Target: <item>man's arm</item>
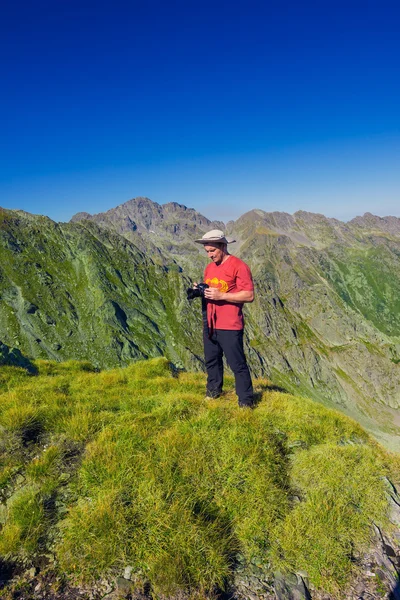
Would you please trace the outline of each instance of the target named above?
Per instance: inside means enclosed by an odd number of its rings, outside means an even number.
[[[205,290],[205,295],[206,299],[218,301],[219,300],[229,302],[242,304],[243,303],[249,303],[253,302],[254,298],[254,291],[250,291],[244,290],[237,292],[228,292],[224,293],[219,290],[215,288],[209,288]]]

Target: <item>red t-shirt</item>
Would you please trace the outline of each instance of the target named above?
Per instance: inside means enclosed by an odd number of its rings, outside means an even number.
[[[253,291],[254,288],[250,269],[246,263],[234,256],[230,255],[228,259],[220,265],[213,263],[208,264],[204,272],[204,280],[210,287],[219,289],[223,292]],[[243,304],[233,303],[226,301],[217,301],[207,300],[207,318],[209,327],[213,329],[234,330],[243,330],[244,322],[242,311]]]

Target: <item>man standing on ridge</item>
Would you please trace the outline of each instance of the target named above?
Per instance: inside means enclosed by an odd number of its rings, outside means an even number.
[[[243,303],[252,302],[254,298],[254,288],[250,269],[246,263],[229,253],[226,245],[236,240],[227,239],[222,231],[213,229],[195,242],[203,245],[208,257],[212,261],[204,270],[204,282],[209,286],[204,292],[207,308],[207,328],[205,325],[203,334],[205,362],[207,371],[207,397],[216,398],[221,395],[223,383],[223,353],[234,374],[236,391],[240,407],[252,407],[254,403],[252,383],[243,348],[243,333],[244,323],[242,310]]]

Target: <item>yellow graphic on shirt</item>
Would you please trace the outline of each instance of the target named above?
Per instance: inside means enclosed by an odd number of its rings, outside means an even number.
[[[228,292],[229,287],[227,282],[223,280],[219,280],[219,279],[215,277],[212,279],[206,279],[206,283],[209,287],[218,289],[222,292],[224,293]]]

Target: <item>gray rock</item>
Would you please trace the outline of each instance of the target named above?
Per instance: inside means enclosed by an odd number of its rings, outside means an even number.
[[[124,594],[129,592],[132,588],[132,583],[126,579],[122,577],[118,577],[116,581],[117,591]]]
[[[311,600],[311,594],[302,578],[290,573],[286,574],[276,573],[274,581],[274,587],[277,600]]]
[[[131,576],[133,571],[133,567],[131,566],[127,566],[124,570],[124,576],[123,574],[124,579],[129,580],[131,579]]]

